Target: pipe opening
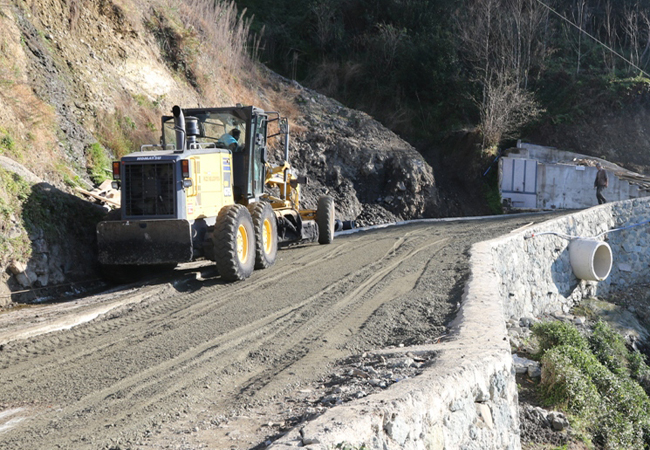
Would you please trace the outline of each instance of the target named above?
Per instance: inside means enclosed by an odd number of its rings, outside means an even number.
[[[583,280],[597,281],[601,281],[607,278],[611,272],[613,260],[612,253],[610,246],[605,242],[592,239],[582,239],[578,238],[571,241],[569,245],[569,251],[571,266],[576,277]]]
[[[613,261],[611,249],[610,249],[609,245],[600,245],[596,250],[593,258],[594,272],[600,281],[608,277],[611,270]]]

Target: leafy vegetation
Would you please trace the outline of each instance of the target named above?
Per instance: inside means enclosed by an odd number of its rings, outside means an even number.
[[[29,257],[31,253],[30,241],[24,231],[24,224],[20,219],[23,204],[29,196],[30,188],[29,184],[17,175],[0,168],[0,254],[5,263],[10,258],[26,261]]]
[[[539,343],[539,350],[538,357],[542,357],[549,350],[553,348],[566,345],[574,347],[580,350],[585,350],[588,345],[586,338],[580,332],[576,327],[564,322],[558,321],[547,322],[534,324],[533,331]]]
[[[109,179],[110,167],[110,162],[102,146],[98,143],[94,143],[87,147],[86,157],[87,155],[87,167],[91,180],[96,184],[100,184],[107,179]]]
[[[650,443],[650,399],[639,382],[644,383],[649,369],[640,353],[628,350],[622,337],[604,322],[599,322],[589,336],[584,336],[572,325],[561,322],[548,322],[535,325],[533,332],[539,341],[542,370],[541,392],[547,404],[564,409],[574,415],[574,422],[586,429],[592,437],[593,443],[604,448],[616,449],[647,448]]]
[[[499,144],[531,122],[570,123],[601,109],[624,107],[647,93],[648,78],[639,76],[642,70],[650,70],[650,58],[645,37],[650,31],[650,4],[649,0],[587,1],[579,2],[561,0],[551,3],[555,13],[536,0],[470,0],[465,2],[442,0],[365,0],[287,1],[236,0],[252,19],[252,30],[263,34],[261,57],[275,70],[375,116],[392,129],[415,140],[433,140],[455,128],[477,125],[486,138],[485,145]],[[580,33],[570,22],[585,30]],[[600,45],[586,33],[600,40]]]
[[[23,152],[10,131],[0,127],[0,155],[7,156],[15,159],[19,161],[23,160]]]
[[[492,170],[492,167],[490,167],[490,171],[487,177],[482,177],[486,179],[484,186],[484,191],[487,205],[490,210],[492,214],[498,215],[503,213],[503,208],[502,201],[498,184],[498,174],[497,170]]]

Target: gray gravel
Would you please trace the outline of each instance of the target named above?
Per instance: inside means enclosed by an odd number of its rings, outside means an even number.
[[[468,275],[468,252],[472,243],[499,235],[544,216],[516,216],[496,220],[420,223],[337,237],[332,245],[305,245],[281,251],[277,264],[240,283],[224,284],[211,266],[179,269],[167,279],[150,280],[148,284],[125,287],[121,305],[94,320],[72,328],[6,343],[0,351],[0,447],[9,449],[44,448],[261,448],[291,427],[339,403],[369,395],[406,377],[413,377],[436,360],[433,356],[390,361],[373,355],[373,350],[429,342],[445,337],[447,323],[457,310]],[[39,308],[31,308],[31,314],[39,316]]]

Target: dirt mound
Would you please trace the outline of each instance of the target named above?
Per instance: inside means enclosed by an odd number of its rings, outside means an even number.
[[[344,220],[358,220],[360,225],[367,225],[434,216],[440,201],[432,169],[416,149],[365,113],[347,108],[338,102],[278,76],[271,76],[277,86],[284,90],[293,101],[298,110],[295,116],[291,150],[292,163],[300,173],[307,176],[311,183],[303,190],[306,207],[315,207],[318,196],[326,193],[334,197],[339,217]]]

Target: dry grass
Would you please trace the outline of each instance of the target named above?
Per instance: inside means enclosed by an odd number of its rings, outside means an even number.
[[[198,32],[202,41],[207,45],[202,46],[202,54],[208,57],[213,63],[213,69],[224,74],[236,75],[252,70],[251,50],[249,46],[250,26],[250,21],[244,17],[245,10],[239,13],[235,2],[219,0],[185,0],[180,4],[179,13],[187,28],[194,27]],[[227,83],[233,79],[226,79]]]
[[[157,105],[143,97],[134,98],[124,93],[116,100],[114,112],[104,112],[98,116],[96,127],[96,134],[102,145],[110,151],[112,157],[117,159],[131,152],[139,150],[140,146],[146,144],[158,144],[160,135],[160,119],[162,112]]]
[[[189,65],[191,74],[203,99],[204,106],[223,106],[238,103],[255,105],[265,109],[278,111],[291,119],[297,117],[299,112],[293,100],[295,92],[290,93],[285,89],[279,91],[270,85],[264,70],[260,70],[256,57],[259,45],[259,37],[250,34],[250,20],[244,17],[245,11],[238,11],[235,2],[230,0],[184,0],[180,2],[169,0],[162,0],[159,4],[159,17],[154,17],[158,33],[162,27],[173,28],[179,20],[183,29],[173,29],[174,39],[180,41],[180,49],[170,48],[179,42],[163,42],[163,52],[180,51],[185,57],[184,63]],[[262,98],[258,93],[261,85],[266,93]],[[164,14],[166,23],[161,23],[160,11]],[[300,132],[298,128],[292,127],[293,132]]]
[[[55,114],[53,108],[36,96],[29,83],[26,66],[26,58],[20,42],[20,33],[13,23],[8,17],[0,15],[0,121],[2,125],[0,131],[0,153],[24,164],[38,175],[43,175],[52,169],[58,160],[55,130]],[[29,155],[38,155],[38,158],[30,158]]]
[[[257,69],[253,57],[260,42],[250,35],[250,19],[244,18],[244,11],[240,13],[232,0],[184,0],[180,2],[169,0],[160,0],[152,18],[153,30],[162,45],[162,49],[176,70],[184,75],[201,94],[207,106],[240,103],[259,103],[251,78]]]

